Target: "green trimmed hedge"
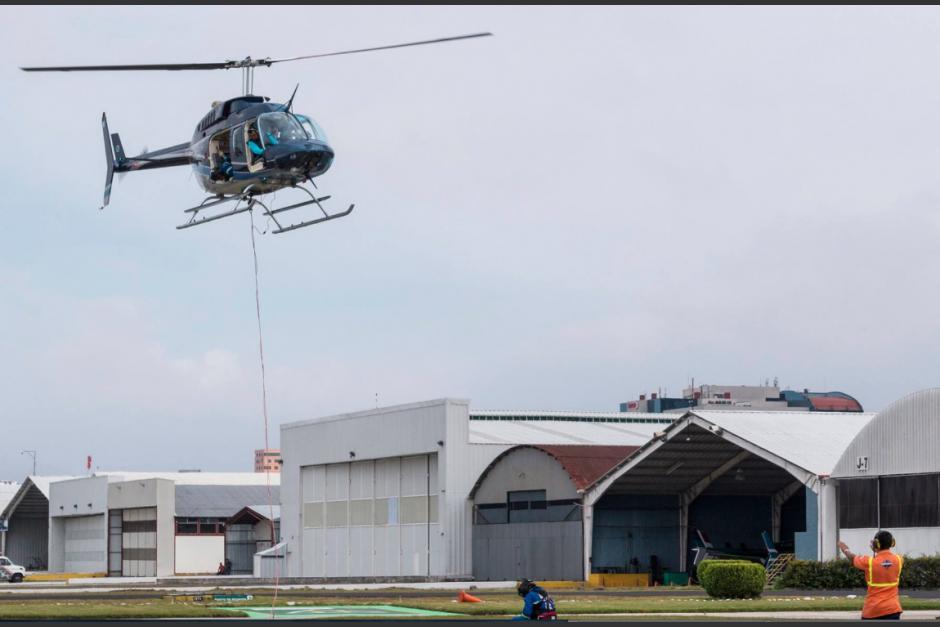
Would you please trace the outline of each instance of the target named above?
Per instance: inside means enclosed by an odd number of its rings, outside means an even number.
[[[764,567],[758,563],[727,560],[705,560],[698,567],[700,582],[707,593],[712,597],[725,598],[751,598],[760,596],[766,583],[766,575]]]
[[[753,563],[747,560],[733,560],[705,559],[697,567],[695,573],[695,578],[700,584],[704,575],[713,564],[720,563],[726,564],[730,563],[737,564],[742,564]]]
[[[775,582],[775,588],[832,589],[866,588],[864,572],[853,567],[851,562],[848,558],[824,562],[793,560],[782,575]],[[940,588],[940,556],[905,558],[903,564],[900,583],[900,588],[916,589],[920,588],[933,589]]]

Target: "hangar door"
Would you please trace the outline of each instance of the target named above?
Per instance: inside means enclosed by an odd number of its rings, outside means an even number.
[[[438,511],[437,454],[431,454],[306,467],[302,469],[303,510],[302,563],[303,577],[424,576],[440,574],[443,569]]]
[[[157,511],[156,507],[125,509],[121,511],[122,548],[121,553],[121,575],[128,576],[155,577],[157,573],[156,569],[157,547],[156,543],[157,529]]]
[[[476,509],[473,530],[473,573],[475,579],[504,581],[528,578],[539,580],[579,580],[583,578],[583,549],[581,513],[578,503],[572,500],[546,501],[545,490],[527,490],[507,493],[507,503],[478,505]]]
[[[64,543],[65,553],[64,568],[65,572],[78,573],[97,573],[106,571],[106,542],[107,534],[105,514],[64,518]]]

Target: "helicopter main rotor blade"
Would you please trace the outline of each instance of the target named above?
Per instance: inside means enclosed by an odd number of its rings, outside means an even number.
[[[269,63],[276,63],[316,58],[382,50],[438,43],[481,37],[492,36],[490,32],[472,34],[428,40],[361,49],[359,49],[300,56],[291,58],[275,59],[269,60]]]
[[[134,71],[167,70],[173,71],[190,70],[240,69],[271,65],[276,63],[358,53],[446,42],[480,37],[491,36],[489,32],[472,34],[368,48],[300,56],[273,60],[269,58],[259,59],[246,58],[241,60],[229,60],[222,62],[195,63],[154,64],[104,65],[74,66],[45,66],[21,67],[20,69],[27,72],[114,71]]]
[[[20,67],[20,69],[27,72],[76,71],[128,71],[151,70],[203,70],[226,69],[238,67],[238,62],[232,61],[209,63],[152,64],[122,65],[69,66]]]

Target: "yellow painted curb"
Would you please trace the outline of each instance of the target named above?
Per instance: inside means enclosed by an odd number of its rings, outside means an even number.
[[[650,583],[650,576],[646,573],[635,573],[604,574],[596,573],[590,575],[588,582],[582,581],[538,581],[539,585],[547,589],[580,589],[603,588],[640,587],[648,587]]]
[[[82,578],[94,578],[105,577],[107,573],[28,573],[25,580],[30,581],[65,581],[69,579]]]

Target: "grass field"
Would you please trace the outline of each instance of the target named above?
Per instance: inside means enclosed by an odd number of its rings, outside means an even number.
[[[622,613],[711,612],[826,610],[861,610],[863,598],[828,597],[824,595],[808,595],[804,597],[776,597],[771,595],[755,600],[719,600],[706,597],[625,597],[597,596],[567,597],[560,591],[554,594],[560,615],[592,615]],[[45,618],[56,619],[240,617],[241,613],[215,607],[220,603],[173,602],[168,600],[115,600],[21,601],[8,597],[0,598],[0,620]],[[321,597],[315,598],[292,597],[289,593],[278,597],[277,606],[387,605],[453,613],[481,617],[509,616],[519,612],[522,602],[512,593],[478,593],[484,603],[458,603],[438,597],[418,597],[404,598],[393,595],[358,600],[348,597]],[[906,610],[923,609],[940,610],[940,599],[913,599],[902,596],[902,604]],[[226,608],[270,606],[272,598],[267,590],[248,601],[224,604]]]

